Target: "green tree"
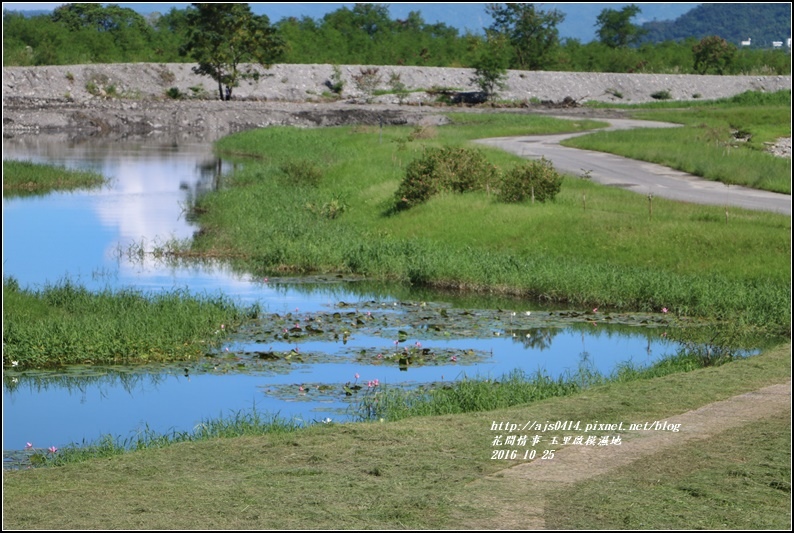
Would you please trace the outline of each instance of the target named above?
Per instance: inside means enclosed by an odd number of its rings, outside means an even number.
[[[152,29],[144,17],[129,8],[124,8],[113,4],[105,6],[88,3],[73,3],[62,5],[54,10],[51,19],[57,25],[64,28],[75,43],[90,43],[90,60],[100,62],[129,61],[138,61],[148,59],[151,49]]]
[[[709,36],[704,38],[693,46],[692,50],[694,55],[694,70],[700,74],[715,73],[720,75],[725,73],[728,69],[733,61],[736,54],[736,47],[729,43],[724,39],[717,36]]]
[[[189,29],[187,42],[182,50],[183,55],[188,55],[198,62],[198,66],[192,69],[198,74],[210,76],[217,81],[220,99],[224,99],[223,84],[229,92],[234,87],[238,86],[241,75],[237,67],[242,63],[253,61],[267,68],[281,56],[282,44],[266,15],[259,16],[253,15],[248,4],[212,3],[194,3],[193,8],[188,10],[187,19]]]
[[[487,32],[485,43],[481,45],[479,53],[474,62],[475,73],[471,81],[480,88],[486,100],[490,100],[496,93],[496,89],[506,89],[506,84],[508,59],[505,52],[506,46],[506,39],[502,34]]]
[[[554,10],[546,12],[536,9],[534,4],[524,3],[507,3],[503,4],[489,4],[486,8],[487,13],[495,20],[488,30],[504,35],[512,46],[515,57],[513,66],[519,69],[540,70],[552,64],[552,53],[559,45],[559,33],[556,26],[564,21],[565,15],[561,12]]]
[[[604,9],[597,18],[596,26],[598,27],[597,34],[601,42],[612,48],[623,48],[636,43],[647,31],[631,23],[631,19],[642,11],[638,6],[632,4],[624,7],[620,10]]]
[[[53,11],[52,20],[65,25],[71,32],[86,28],[112,32],[132,28],[145,33],[148,28],[145,18],[131,9],[112,4],[104,7],[100,4],[90,3],[73,3],[60,6]]]

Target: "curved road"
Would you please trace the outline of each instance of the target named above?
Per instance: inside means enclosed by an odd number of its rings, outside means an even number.
[[[574,175],[581,175],[588,170],[592,180],[606,185],[624,188],[645,195],[652,194],[659,197],[694,203],[738,207],[747,209],[768,211],[791,216],[791,196],[710,181],[660,165],[631,159],[606,153],[565,147],[558,144],[563,140],[593,132],[592,131],[578,133],[481,139],[476,142],[502,149],[528,159],[544,157],[562,172]],[[598,119],[610,123],[609,127],[598,131],[606,131],[654,127],[679,127],[675,124],[625,119]],[[558,117],[568,119],[572,117]]]

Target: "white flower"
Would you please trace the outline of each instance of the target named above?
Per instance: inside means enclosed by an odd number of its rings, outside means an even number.
[[[324,419],[321,421],[325,424],[328,424],[332,422],[332,419],[329,417]]]
[[[19,363],[18,361],[12,361],[12,367],[16,367],[20,364]]]

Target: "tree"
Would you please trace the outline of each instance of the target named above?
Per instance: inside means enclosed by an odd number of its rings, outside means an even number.
[[[113,4],[104,7],[100,4],[90,3],[72,3],[60,6],[54,9],[52,16],[53,21],[64,25],[71,31],[76,31],[87,28],[99,31],[108,31],[113,32],[133,28],[144,33],[149,29],[145,18],[130,8],[123,8]]]
[[[495,21],[488,29],[493,32],[503,34],[512,45],[515,56],[514,67],[519,69],[530,70],[540,70],[552,63],[551,52],[559,46],[559,34],[556,26],[564,20],[565,16],[562,12],[555,10],[547,12],[535,9],[534,4],[522,3],[508,3],[503,6],[499,4],[489,4],[486,8],[487,12]]]
[[[601,42],[612,48],[623,48],[636,43],[647,31],[631,23],[631,19],[642,11],[638,6],[631,4],[619,10],[605,9],[601,12],[597,18],[596,26],[598,27],[597,34]]]
[[[486,39],[482,44],[480,52],[474,63],[475,73],[471,81],[479,86],[486,100],[490,100],[496,92],[496,89],[504,89],[507,87],[505,81],[507,77],[507,61],[505,51],[505,37],[500,34],[496,34],[492,32],[487,32]]]
[[[198,66],[193,68],[194,73],[210,76],[218,82],[219,98],[224,99],[223,85],[227,86],[227,93],[230,98],[232,88],[237,86],[241,75],[237,68],[241,63],[253,61],[267,68],[281,56],[282,44],[266,15],[257,16],[253,15],[248,4],[214,3],[194,3],[192,8],[188,10],[187,19],[189,29],[187,42],[182,50],[183,55],[189,55],[198,62]]]
[[[693,46],[694,62],[694,70],[700,74],[706,74],[712,72],[720,75],[725,73],[735,57],[736,51],[736,47],[729,43],[724,39],[717,36],[710,36],[704,38]]]

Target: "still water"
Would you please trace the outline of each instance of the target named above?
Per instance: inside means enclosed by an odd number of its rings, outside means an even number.
[[[345,396],[342,387],[347,382],[362,384],[377,379],[381,386],[413,386],[468,377],[497,378],[519,367],[528,373],[541,371],[553,377],[573,373],[582,367],[608,374],[622,362],[644,365],[676,352],[679,345],[666,339],[663,327],[614,326],[576,309],[580,319],[532,322],[559,314],[529,301],[469,298],[392,286],[384,287],[359,281],[254,279],[251,275],[235,273],[223,264],[172,266],[147,257],[132,261],[124,251],[140,245],[148,249],[171,238],[188,239],[197,228],[185,218],[185,207],[196,197],[217,186],[219,176],[234,168],[213,155],[209,142],[169,139],[133,140],[96,138],[78,142],[48,135],[4,139],[3,157],[98,170],[111,181],[100,189],[3,200],[3,275],[15,277],[22,287],[40,288],[67,278],[93,289],[131,287],[147,292],[185,288],[194,293],[226,293],[244,304],[257,302],[265,312],[285,315],[304,324],[338,313],[364,316],[382,325],[357,329],[348,339],[294,339],[232,337],[214,357],[199,365],[149,368],[70,368],[63,372],[3,372],[3,450],[20,450],[28,441],[38,448],[93,441],[106,434],[125,439],[146,428],[156,432],[189,431],[204,420],[251,410],[309,421],[348,419],[357,399]],[[442,355],[424,364],[402,368],[387,355],[418,346]],[[459,327],[442,333],[418,326],[417,312],[460,316]],[[267,352],[293,349],[302,356],[288,363],[267,361]]]

